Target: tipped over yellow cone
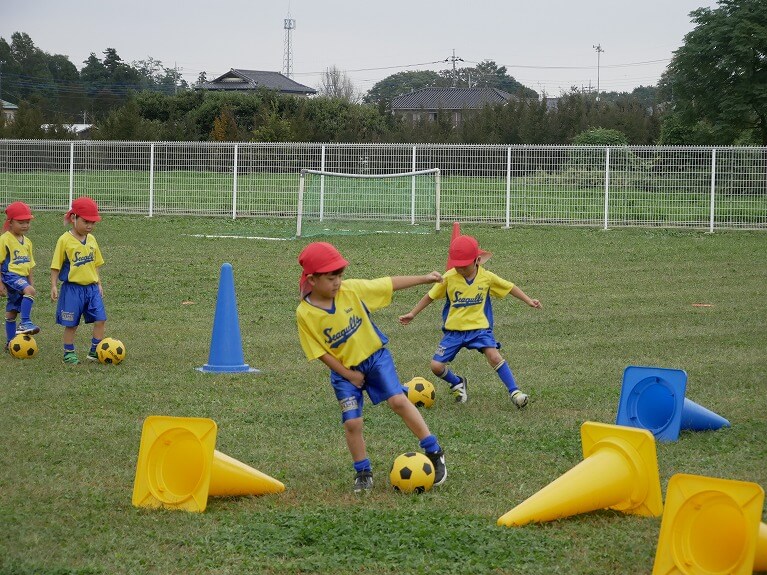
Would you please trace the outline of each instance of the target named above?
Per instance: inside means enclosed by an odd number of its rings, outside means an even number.
[[[220,452],[215,449],[217,426],[213,420],[204,418],[186,418],[163,416],[148,416],[144,422],[141,439],[132,500],[133,506],[154,508],[161,507],[198,512],[205,511],[208,495],[257,495],[282,492],[285,488],[281,482]]]
[[[499,518],[497,524],[503,526],[520,526],[533,522],[544,522],[600,509],[611,508],[627,513],[650,516],[660,516],[663,506],[654,437],[650,431],[639,429],[585,421],[581,428],[581,435],[584,460],[535,494]]]
[[[755,483],[683,474],[675,474],[668,482],[666,508],[663,515],[652,575],[690,574],[703,575],[743,575],[767,569],[767,525],[760,522],[765,490]]]

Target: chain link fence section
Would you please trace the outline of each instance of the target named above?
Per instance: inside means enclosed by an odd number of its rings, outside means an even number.
[[[0,200],[4,205],[21,199],[37,210],[66,211],[73,198],[87,194],[95,199],[104,213],[296,219],[301,169],[354,174],[392,174],[439,168],[441,175],[441,208],[443,220],[506,226],[554,224],[610,228],[631,226],[706,229],[767,229],[767,147],[679,147],[635,146],[615,147],[585,146],[404,144],[159,142],[0,140]]]

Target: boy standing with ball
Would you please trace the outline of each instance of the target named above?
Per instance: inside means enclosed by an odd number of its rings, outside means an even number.
[[[98,269],[105,263],[95,237],[91,233],[96,222],[101,220],[96,202],[88,197],[79,197],[72,202],[72,206],[65,216],[65,222],[71,226],[69,230],[60,236],[57,242],[51,262],[51,300],[57,301],[56,322],[64,327],[63,341],[64,347],[63,363],[74,365],[78,364],[79,360],[75,350],[74,340],[81,318],[87,323],[93,323],[91,346],[87,359],[98,362],[96,347],[103,338],[105,333],[106,312],[103,302],[103,289]],[[59,291],[58,286],[59,279],[62,283]]]
[[[448,383],[457,403],[467,402],[467,379],[452,372],[447,366],[462,348],[473,349],[482,352],[490,365],[507,388],[512,402],[517,408],[525,408],[529,397],[518,388],[510,367],[498,350],[502,346],[496,341],[493,331],[493,312],[490,297],[502,298],[510,294],[537,310],[542,308],[540,301],[529,297],[516,285],[485,269],[481,264],[491,257],[490,253],[480,249],[477,240],[470,236],[459,236],[450,243],[448,264],[443,283],[433,286],[408,314],[400,316],[399,320],[402,325],[407,325],[434,300],[443,300],[443,336],[431,361],[431,369],[434,374]]]
[[[31,313],[36,293],[33,283],[33,269],[35,265],[32,242],[27,236],[33,216],[28,205],[23,202],[18,201],[9,204],[5,211],[6,217],[0,237],[0,295],[7,295],[6,316],[5,314],[6,348],[11,339],[20,334],[34,335],[41,329],[31,321]],[[21,315],[21,321],[17,327],[17,315]]]
[[[385,347],[388,339],[371,320],[370,313],[389,305],[394,291],[419,285],[442,282],[442,275],[435,271],[423,276],[397,276],[368,280],[357,279],[343,280],[343,275],[348,263],[333,245],[325,242],[317,242],[307,245],[298,258],[303,270],[300,281],[301,301],[296,311],[300,343],[308,360],[320,359],[330,370],[330,380],[340,407],[347,446],[352,457],[355,473],[354,490],[356,494],[370,490],[373,485],[372,469],[363,435],[363,389],[374,405],[385,401],[419,440],[419,444],[433,464],[435,472],[434,486],[443,484],[447,475],[443,450],[423,419],[421,414],[404,393],[389,350]]]

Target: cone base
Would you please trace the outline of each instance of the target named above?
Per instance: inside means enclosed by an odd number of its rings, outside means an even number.
[[[195,369],[205,373],[261,373],[258,369],[251,367],[247,364],[230,366],[226,365],[214,365],[206,364]]]

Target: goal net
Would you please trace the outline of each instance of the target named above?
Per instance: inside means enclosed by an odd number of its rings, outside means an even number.
[[[349,174],[307,169],[301,171],[298,202],[296,237],[306,237],[320,235],[379,233],[428,233],[433,229],[440,230],[440,170],[434,169],[393,174]]]

